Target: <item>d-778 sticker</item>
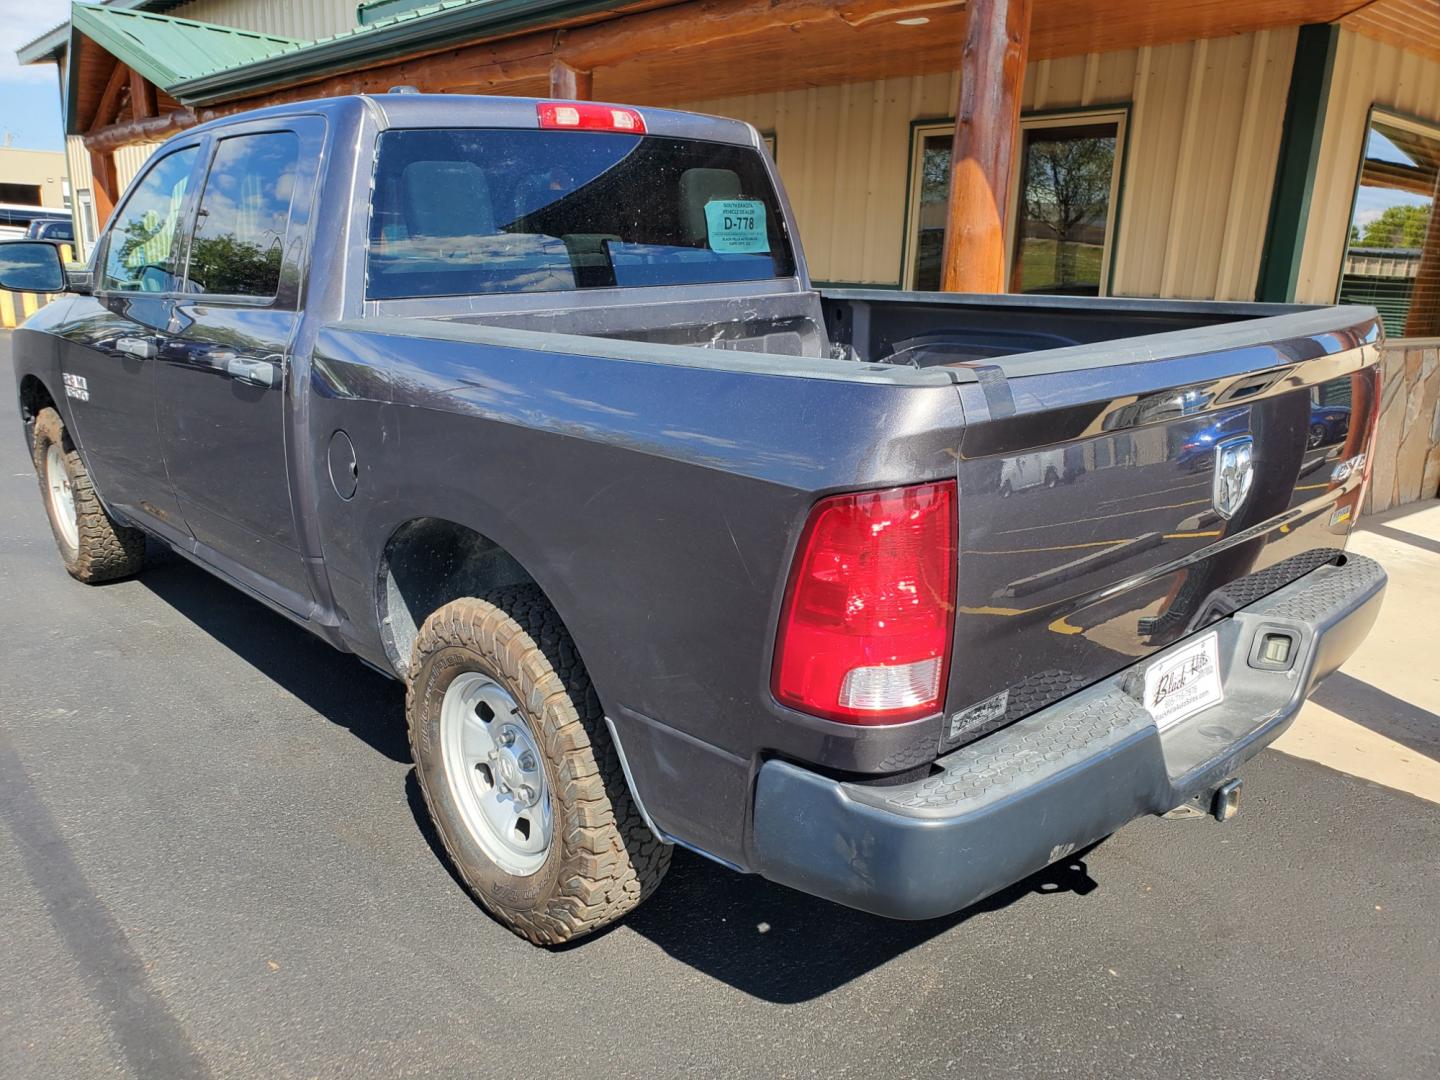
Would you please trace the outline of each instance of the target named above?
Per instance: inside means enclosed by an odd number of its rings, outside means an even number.
[[[68,397],[84,402],[88,402],[89,394],[87,380],[81,376],[65,373],[63,377],[65,392]]]

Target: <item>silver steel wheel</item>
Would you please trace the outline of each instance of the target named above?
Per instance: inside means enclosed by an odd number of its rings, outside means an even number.
[[[452,796],[474,841],[506,873],[521,877],[532,875],[543,865],[552,843],[553,828],[550,795],[540,752],[514,698],[493,679],[476,671],[458,675],[446,690],[440,709],[440,731],[443,767]]]
[[[65,464],[63,451],[59,445],[53,442],[48,445],[45,460],[45,480],[51,514],[67,547],[72,550],[78,550],[78,524],[71,479]]]

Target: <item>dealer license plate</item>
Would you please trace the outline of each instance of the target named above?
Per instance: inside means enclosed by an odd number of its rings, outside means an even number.
[[[1218,649],[1218,635],[1212,632],[1199,640],[1154,663],[1146,670],[1143,703],[1161,731],[1204,709],[1222,702],[1224,695],[1221,683]]]

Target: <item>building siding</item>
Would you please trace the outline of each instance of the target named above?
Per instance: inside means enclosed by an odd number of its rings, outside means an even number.
[[[1350,31],[1342,31],[1337,47],[1330,94],[1295,297],[1300,302],[1333,302],[1336,296],[1360,162],[1371,107],[1376,105],[1424,119],[1440,121],[1440,66],[1415,54]]]
[[[52,151],[20,149],[6,146],[0,148],[0,182],[34,187],[38,194],[38,205],[56,209],[63,208],[65,203],[65,162],[62,154]]]
[[[194,0],[172,10],[167,14],[192,20],[306,40],[332,36],[352,29],[357,25],[355,0],[227,0]]]
[[[1174,45],[1038,61],[1029,67],[1022,107],[1029,112],[1111,105],[1130,106],[1129,136],[1114,257],[1114,293],[1129,295],[1252,300],[1267,218],[1296,31],[1286,29]],[[901,279],[912,122],[950,117],[958,91],[958,72],[690,102],[686,108],[742,118],[776,137],[778,163],[797,215],[813,275],[818,280],[895,286]]]
[[[90,250],[85,241],[86,235],[98,235],[98,223],[92,219],[87,229],[80,220],[85,204],[78,195],[93,189],[93,179],[89,158],[84,146],[83,136],[73,135],[66,137],[65,145],[66,163],[72,194],[72,217],[76,240],[74,254],[78,261],[88,261]]]

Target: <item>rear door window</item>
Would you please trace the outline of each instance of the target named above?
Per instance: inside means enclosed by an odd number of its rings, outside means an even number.
[[[299,138],[289,131],[244,135],[223,139],[218,145],[203,190],[190,249],[186,289],[192,293],[263,298],[275,297],[278,288],[299,156]]]
[[[759,154],[751,148],[692,140],[604,132],[465,129],[392,130],[380,136],[367,263],[367,297],[371,299],[735,282],[793,276],[795,267],[777,197]]]

